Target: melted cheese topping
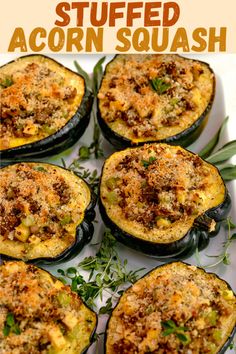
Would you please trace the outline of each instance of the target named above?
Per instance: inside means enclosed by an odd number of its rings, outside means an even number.
[[[192,226],[196,218],[209,209],[219,205],[225,199],[225,189],[223,181],[217,169],[197,156],[179,147],[162,144],[151,144],[140,148],[128,149],[114,154],[106,160],[103,170],[100,193],[102,202],[110,219],[123,230],[139,238],[151,241],[168,243],[182,238]],[[213,220],[213,230],[215,223]]]
[[[61,282],[54,278],[48,273],[32,265],[27,265],[22,262],[7,262],[0,266],[0,353],[5,354],[11,353],[18,354],[79,354],[90,344],[90,337],[96,325],[96,315],[84,305],[81,300],[76,294],[72,292],[69,286],[64,286]]]
[[[43,139],[53,134],[62,128],[73,116],[81,103],[85,89],[83,79],[75,73],[65,68],[51,59],[35,55],[21,58],[0,68],[0,104],[1,108],[0,113],[0,148],[2,150],[26,144]]]
[[[123,294],[110,319],[107,331],[106,353],[111,354],[134,354],[157,353],[161,354],[168,353],[175,354],[179,353],[188,354],[218,353],[232,331],[236,323],[236,300],[235,296],[226,283],[214,274],[209,274],[193,266],[189,266],[183,263],[178,262],[168,264],[156,269],[138,281]]]
[[[207,64],[198,61],[186,59],[177,55],[119,55],[108,64],[98,95],[100,112],[102,117],[111,129],[122,136],[134,142],[160,140],[173,136],[185,130],[193,124],[203,113],[207,108],[214,96],[214,75]]]
[[[0,177],[1,181],[0,190],[0,208],[1,212],[0,221],[1,228],[0,243],[0,253],[25,260],[43,257],[53,257],[58,255],[75,242],[76,238],[76,229],[83,220],[85,211],[90,202],[90,193],[89,189],[85,183],[71,172],[57,166],[41,163],[19,163],[4,168],[0,170]]]

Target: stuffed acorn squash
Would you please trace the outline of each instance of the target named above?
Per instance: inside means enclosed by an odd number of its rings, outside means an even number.
[[[41,55],[28,55],[30,56],[21,57],[12,62],[0,67],[0,143],[1,157],[6,159],[23,157],[44,156],[62,151],[74,144],[84,132],[89,122],[89,117],[92,101],[92,94],[86,88],[84,79],[80,76],[52,59]]]
[[[98,105],[99,109],[98,116],[99,122],[104,135],[115,147],[119,149],[133,145],[140,145],[146,142],[166,142],[187,147],[199,136],[205,125],[213,102],[215,90],[215,76],[209,65],[203,62],[189,59],[177,55],[161,54],[141,54],[139,55],[118,55],[107,65],[98,95]]]
[[[133,285],[122,295],[109,320],[106,335],[106,354],[112,354],[179,353],[188,354],[192,353],[197,354],[209,353],[214,354],[220,354],[224,353],[233,337],[236,323],[236,299],[235,295],[227,283],[212,273],[207,273],[202,269],[179,262],[174,262],[156,268]]]
[[[43,260],[51,263],[64,260],[76,255],[86,243],[90,241],[93,234],[93,226],[92,221],[95,215],[94,209],[95,201],[90,189],[86,183],[72,172],[57,166],[44,163],[33,163],[29,162],[10,165],[1,169],[0,174],[1,183],[0,190],[0,207],[1,211],[0,222],[1,226],[0,243],[0,254],[4,256],[20,259],[27,261],[36,261]]]
[[[201,249],[206,247],[209,237],[215,235],[219,230],[217,223],[226,217],[231,205],[230,197],[223,181],[216,167],[203,160],[197,155],[177,146],[157,144],[147,144],[141,147],[127,149],[113,154],[104,163],[100,186],[100,209],[104,222],[112,231],[118,240],[133,248],[150,255],[160,258],[184,257],[190,252],[194,251],[197,246]]]
[[[70,287],[65,285],[45,271],[32,265],[28,265],[22,262],[5,262],[0,267],[0,352],[3,353],[26,354],[80,354],[85,353],[86,349],[90,345],[92,336],[95,330],[97,321],[95,313],[85,306],[79,296],[75,293],[71,291]]]

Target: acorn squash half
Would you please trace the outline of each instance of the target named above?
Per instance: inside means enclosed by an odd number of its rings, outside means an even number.
[[[180,262],[174,262],[157,267],[135,283],[122,295],[112,313],[107,326],[106,335],[106,345],[105,350],[106,354],[112,354],[135,353],[139,354],[150,353],[198,353],[224,354],[234,335],[236,327],[236,297],[229,285],[215,274],[205,272],[203,269]]]
[[[216,167],[208,163],[195,154],[178,146],[155,144],[147,144],[141,147],[131,148],[114,153],[105,161],[101,177],[99,203],[101,214],[106,225],[110,228],[117,239],[132,248],[160,259],[185,257],[193,252],[198,246],[200,250],[207,246],[210,236],[216,235],[220,229],[217,223],[226,218],[231,206],[231,200],[222,178]]]
[[[78,295],[49,273],[33,265],[28,265],[23,262],[9,261],[0,265],[0,305],[1,309],[0,324],[0,353],[7,353],[29,354],[34,353],[57,354],[80,354],[85,353],[91,342],[96,328],[97,320],[96,314],[84,304]]]
[[[58,153],[68,148],[72,145],[81,137],[89,123],[91,106],[93,101],[92,94],[86,87],[84,79],[79,75],[52,59],[48,57],[40,55],[28,55],[17,59],[0,67],[0,155],[2,159],[18,159],[24,157],[33,157],[46,156]]]
[[[72,172],[60,167],[46,163],[32,162],[24,162],[6,166],[0,170],[1,189],[1,199],[0,203],[1,213],[0,220],[1,224],[0,245],[0,254],[4,257],[8,257],[33,262],[42,262],[51,264],[69,259],[77,255],[82,248],[91,240],[94,229],[92,222],[95,216],[94,208],[96,203],[94,195],[85,181],[80,178]]]
[[[210,66],[206,63],[172,54],[146,54],[130,55],[122,54],[117,56],[107,64],[98,95],[98,120],[102,131],[105,137],[115,148],[120,149],[134,145],[141,145],[147,142],[165,142],[175,145],[188,146],[196,140],[204,128],[213,103],[215,92],[215,76]]]

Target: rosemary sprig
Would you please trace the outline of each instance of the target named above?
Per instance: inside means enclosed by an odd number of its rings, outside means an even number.
[[[106,301],[106,305],[101,307],[98,311],[99,314],[106,314],[111,312],[113,303],[119,295],[120,296],[126,286],[130,283],[134,283],[138,278],[138,273],[144,269],[144,268],[133,271],[127,269],[127,260],[121,260],[115,247],[117,242],[109,230],[106,230],[98,252],[93,256],[86,257],[79,263],[77,268],[73,267],[66,270],[58,269],[58,273],[62,276],[64,281],[71,284],[72,290],[78,293],[86,304],[91,307],[96,309],[95,299],[103,299],[104,294],[110,295]],[[87,275],[85,278],[81,273],[81,271],[87,271]]]
[[[230,260],[229,249],[232,243],[232,242],[236,240],[236,233],[232,234],[231,235],[231,230],[236,227],[236,225],[228,218],[226,219],[227,231],[227,237],[225,242],[223,242],[223,246],[222,251],[220,254],[216,255],[207,255],[207,257],[211,258],[215,258],[216,260],[215,262],[205,265],[203,265],[200,259],[199,251],[200,250],[196,249],[195,255],[198,265],[206,269],[213,268],[221,264],[228,265],[230,264]]]

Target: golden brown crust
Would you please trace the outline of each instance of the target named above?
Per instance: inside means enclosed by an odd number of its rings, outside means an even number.
[[[134,142],[156,140],[161,140],[177,134],[191,126],[201,115],[205,110],[212,97],[214,90],[214,76],[208,65],[197,61],[191,60],[175,55],[141,54],[143,55],[117,55],[108,65],[98,94],[101,116],[112,130],[126,138],[130,139]]]
[[[184,236],[196,218],[207,210],[223,202],[225,195],[224,183],[215,167],[205,162],[197,156],[179,147],[162,144],[149,144],[139,148],[128,149],[114,154],[105,162],[101,183],[101,196],[102,202],[110,219],[124,230],[140,238],[154,241],[165,242],[175,241]]]
[[[0,116],[1,122],[0,129],[0,148],[5,149],[33,141],[42,139],[54,133],[64,126],[76,111],[81,101],[84,91],[84,86],[83,79],[68,70],[68,72],[60,65],[48,58],[37,56],[30,56],[17,60],[16,62],[8,64],[0,68]]]
[[[70,290],[70,286],[64,286],[61,282],[54,278],[48,273],[32,265],[27,265],[22,262],[7,262],[0,267],[0,352],[5,354],[12,353],[16,354],[61,353],[73,354],[80,353],[89,343],[90,337],[96,323],[96,319],[95,314],[86,307],[78,296]],[[10,315],[13,319],[15,326],[8,325]]]
[[[236,324],[236,298],[225,282],[212,274],[208,274],[197,268],[179,262],[165,265],[153,271],[130,287],[121,298],[113,313],[108,325],[106,346],[108,354],[119,354],[170,353],[196,354],[201,353],[217,353],[227,339]],[[168,328],[168,323],[172,325],[173,321],[178,330],[166,332]]]
[[[0,204],[1,214],[0,219],[1,229],[0,240],[1,238],[0,252],[7,255],[7,245],[14,247],[19,246],[20,250],[16,251],[16,257],[26,259],[32,256],[34,259],[35,252],[39,252],[41,245],[50,245],[57,248],[57,252],[66,248],[75,242],[76,232],[76,228],[83,220],[85,211],[90,201],[90,193],[86,184],[71,172],[52,165],[40,163],[19,163],[1,169],[0,174],[1,181],[0,192]],[[42,249],[42,257],[50,254],[50,249],[46,250]]]

